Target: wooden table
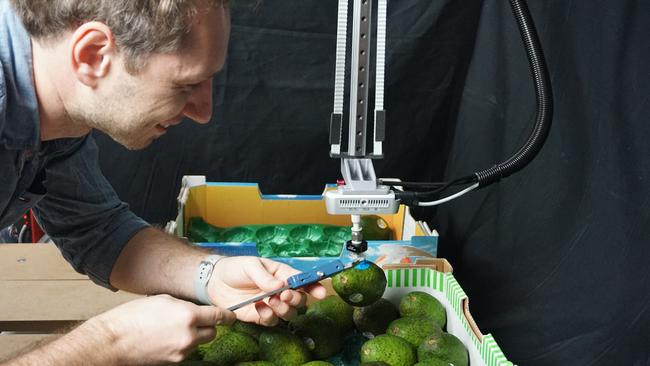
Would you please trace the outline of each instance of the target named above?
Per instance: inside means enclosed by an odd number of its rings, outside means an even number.
[[[32,346],[36,343],[57,333],[61,333],[78,323],[127,301],[132,300],[141,296],[125,292],[112,292],[93,283],[85,276],[74,271],[54,245],[48,244],[0,244],[0,361],[19,351]]]

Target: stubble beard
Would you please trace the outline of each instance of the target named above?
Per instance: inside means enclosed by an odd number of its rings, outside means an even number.
[[[112,103],[107,103],[100,106],[90,106],[88,103],[83,106],[71,106],[67,111],[68,116],[73,123],[87,126],[91,128],[96,129],[106,134],[119,144],[130,150],[140,150],[145,148],[153,142],[153,136],[146,134],[145,127],[151,124],[144,117],[136,113],[130,114],[124,110],[126,104],[119,100]]]

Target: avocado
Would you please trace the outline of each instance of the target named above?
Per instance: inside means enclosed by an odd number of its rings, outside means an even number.
[[[316,360],[318,361],[311,361],[302,365],[303,366],[334,366],[330,363],[325,361]]]
[[[314,358],[319,359],[325,359],[332,356],[341,351],[342,347],[342,336],[340,330],[334,320],[322,314],[316,313],[299,315],[289,323],[289,327],[297,336],[301,337]]]
[[[212,341],[199,345],[197,349],[197,352],[199,356],[199,359],[203,359],[206,351],[212,347],[212,344],[216,342],[222,337],[226,334],[232,331],[231,325],[215,325],[216,334]]]
[[[446,325],[446,312],[444,306],[433,296],[427,293],[419,291],[413,291],[401,298],[399,305],[399,310],[402,317],[413,316],[424,316],[432,319],[438,323],[441,329]]]
[[[416,363],[414,366],[455,366],[455,365],[447,361],[442,360],[437,358],[433,358],[428,360]]]
[[[339,273],[332,277],[332,286],[339,296],[347,303],[354,306],[368,306],[381,298],[385,290],[387,282],[384,271],[374,263],[367,261],[362,261],[354,266]]]
[[[361,218],[360,224],[362,228],[362,232],[364,240],[391,240],[392,236],[392,231],[389,227],[387,222],[381,217],[377,215],[362,215]]]
[[[388,334],[382,334],[366,342],[362,347],[360,357],[362,363],[382,361],[392,366],[411,366],[416,363],[416,352],[412,345],[407,341],[402,338]]]
[[[298,315],[302,315],[305,314],[307,310],[307,306],[303,306],[296,308],[296,310]]]
[[[376,336],[385,333],[386,329],[391,322],[399,317],[399,312],[396,306],[386,299],[380,298],[375,302],[367,306],[354,308],[353,315],[353,320],[357,329],[364,334]]]
[[[469,364],[468,353],[463,343],[455,336],[448,333],[443,332],[440,334],[434,334],[425,338],[423,342],[419,346],[417,350],[418,358],[420,362],[437,358],[452,364],[455,366],[466,366]]]
[[[203,356],[199,353],[198,348],[195,350],[187,356],[184,360],[185,361],[201,361],[203,360]]]
[[[422,342],[426,338],[430,335],[434,334],[439,335],[442,331],[436,322],[426,317],[405,317],[397,319],[390,323],[386,331],[387,334],[391,334],[403,338],[417,348]]]
[[[236,366],[276,366],[274,363],[266,361],[249,361],[247,362],[241,362],[234,365]]]
[[[336,295],[331,295],[323,299],[312,303],[307,309],[306,314],[318,313],[326,316],[335,321],[341,332],[346,332],[354,327],[352,316],[353,312],[353,308]]]
[[[275,328],[262,332],[259,339],[260,357],[264,360],[269,361],[275,364],[283,366],[299,366],[310,361],[310,355],[308,350],[299,337],[285,330]]]
[[[241,333],[249,335],[257,341],[259,340],[259,336],[266,328],[266,327],[253,323],[245,322],[238,320],[231,326],[231,330]]]
[[[384,362],[380,361],[374,361],[372,362],[365,362],[360,364],[360,366],[392,366]]]
[[[231,365],[237,362],[250,361],[254,360],[258,358],[259,348],[256,341],[251,336],[231,331],[225,334],[216,341],[210,342],[210,346],[205,351],[204,356],[204,360],[220,365]]]

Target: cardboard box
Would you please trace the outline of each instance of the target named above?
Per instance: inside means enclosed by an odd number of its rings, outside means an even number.
[[[166,231],[185,238],[189,218],[199,217],[211,225],[222,228],[244,225],[263,224],[322,224],[342,226],[351,226],[351,219],[349,215],[328,215],[322,195],[266,195],[261,193],[256,183],[224,183],[206,182],[205,176],[184,176],[178,199],[178,213],[176,219],[167,224]],[[380,265],[392,263],[411,262],[422,257],[434,257],[437,252],[437,232],[430,230],[425,222],[414,220],[407,206],[401,206],[398,212],[392,215],[380,215],[388,224],[395,240],[387,241],[368,241],[367,258]],[[210,248],[218,254],[231,255],[258,255],[254,244],[246,243],[195,243]],[[300,258],[273,258],[303,270],[308,269],[317,264],[334,259],[333,257],[302,257]],[[341,256],[346,257],[348,253],[342,250]],[[335,188],[328,185],[325,190]]]
[[[447,312],[447,331],[460,339],[468,350],[471,366],[510,366],[514,365],[506,357],[491,334],[482,334],[475,322],[469,310],[469,299],[453,275],[451,266],[445,259],[426,259],[417,261],[415,265],[387,265],[383,267],[387,277],[387,288],[383,297],[396,304],[401,297],[412,291],[421,291],[426,292],[434,296],[444,305]]]
[[[414,220],[407,207],[402,206],[396,215],[381,215],[389,224],[397,240],[369,242],[368,258],[381,266],[387,272],[388,286],[384,297],[395,303],[409,291],[425,291],[436,297],[446,307],[448,320],[447,331],[458,337],[468,348],[471,366],[507,366],[511,365],[492,336],[482,334],[469,313],[469,299],[452,274],[452,267],[446,260],[434,257],[437,252],[437,233],[429,229],[426,223]],[[178,199],[178,216],[166,226],[166,230],[179,236],[185,236],[187,224],[191,217],[200,217],[216,227],[227,227],[256,224],[282,224],[315,223],[338,225],[351,225],[350,217],[346,215],[335,216],[327,214],[323,196],[285,195],[265,195],[260,192],[257,183],[207,183],[204,176],[185,176]],[[316,264],[334,259],[318,257],[314,258],[273,258],[303,270],[310,269]],[[216,250],[228,250],[246,248],[241,254],[256,254],[248,251],[252,247],[237,243],[217,243],[213,245],[202,243]],[[343,251],[341,257],[347,256],[347,252]]]

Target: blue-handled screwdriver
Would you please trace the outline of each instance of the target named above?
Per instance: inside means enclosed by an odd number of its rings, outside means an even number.
[[[245,301],[229,307],[228,310],[233,311],[250,304],[255,303],[264,299],[282,292],[289,289],[298,289],[318,282],[322,280],[333,276],[355,265],[358,261],[353,262],[345,265],[339,260],[335,260],[320,266],[314,267],[312,270],[303,272],[292,276],[287,279],[287,285],[279,289],[259,295]]]

